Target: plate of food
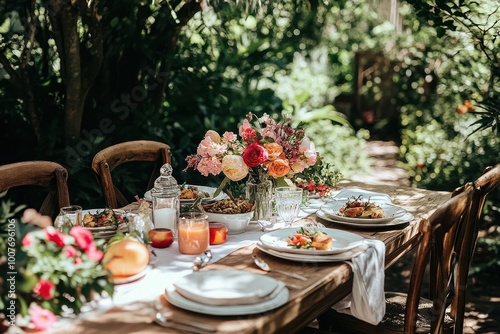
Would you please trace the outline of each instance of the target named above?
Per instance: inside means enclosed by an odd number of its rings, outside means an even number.
[[[369,198],[365,199],[361,196],[353,197],[344,201],[336,201],[328,203],[322,206],[321,209],[326,215],[338,221],[343,221],[357,223],[367,223],[371,224],[388,222],[405,215],[408,213],[406,210],[390,203],[378,203],[372,202]]]
[[[260,242],[267,247],[274,250],[283,252],[308,255],[331,255],[347,251],[360,245],[364,240],[364,238],[356,234],[337,229],[309,227],[302,227],[298,228],[288,228],[276,230],[260,236]]]
[[[102,208],[104,209],[99,209],[83,210],[82,213],[83,218],[82,222],[82,226],[88,229],[92,232],[99,233],[105,235],[107,232],[121,230],[126,226],[125,211],[117,209],[112,209]]]
[[[349,222],[336,220],[327,215],[323,210],[319,210],[316,212],[316,216],[327,221],[346,226],[364,229],[382,229],[395,228],[399,228],[405,225],[409,225],[407,224],[415,218],[412,214],[408,212],[408,213],[398,218],[391,220],[387,222],[377,223],[365,223]]]
[[[222,191],[219,195],[214,198],[213,196],[217,188],[204,186],[194,185],[189,185],[185,184],[180,186],[181,190],[180,199],[181,205],[186,204],[193,204],[197,197],[202,197],[202,202],[205,202],[219,200],[225,198],[226,196]],[[152,201],[151,191],[149,189],[144,195],[144,199],[148,201]]]

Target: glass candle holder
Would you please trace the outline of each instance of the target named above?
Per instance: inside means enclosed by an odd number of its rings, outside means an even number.
[[[209,246],[209,227],[208,218],[205,213],[195,212],[188,212],[180,214],[177,233],[178,244],[179,250],[182,254],[195,255],[201,254],[207,250]]]

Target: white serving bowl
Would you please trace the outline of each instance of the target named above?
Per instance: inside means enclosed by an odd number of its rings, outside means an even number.
[[[218,213],[204,212],[207,214],[209,222],[215,222],[224,224],[228,230],[228,234],[239,234],[244,232],[249,224],[254,212],[252,211],[246,213],[232,214]]]

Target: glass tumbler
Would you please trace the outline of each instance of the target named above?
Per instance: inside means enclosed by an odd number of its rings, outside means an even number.
[[[300,207],[302,203],[302,199],[303,189],[296,187],[279,187],[275,189],[275,200],[276,212],[285,223],[285,227],[290,227],[299,214]]]
[[[77,205],[72,205],[67,207],[62,207],[59,214],[56,218],[54,223],[54,227],[58,230],[62,232],[66,229],[70,230],[69,229],[74,226],[82,226],[82,207]]]
[[[197,212],[187,212],[181,214],[179,219],[177,235],[179,251],[183,254],[198,255],[206,251],[209,246],[209,226],[208,217],[205,213]]]

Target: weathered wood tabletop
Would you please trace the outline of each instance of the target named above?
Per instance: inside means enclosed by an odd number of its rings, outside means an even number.
[[[352,271],[349,265],[344,262],[322,263],[310,263],[294,262],[273,257],[259,250],[253,244],[237,250],[218,261],[203,268],[202,270],[210,270],[222,268],[240,269],[263,273],[256,268],[250,255],[255,251],[268,262],[272,268],[296,273],[307,277],[308,281],[300,281],[274,272],[266,273],[289,284],[290,298],[286,304],[276,309],[261,314],[240,316],[216,316],[199,314],[181,309],[164,302],[171,311],[175,319],[182,319],[197,323],[212,325],[216,333],[292,333],[308,324],[324,311],[349,293],[352,287]],[[359,188],[389,194],[392,198],[394,203],[412,213],[415,218],[408,224],[392,230],[375,230],[348,228],[344,225],[338,225],[311,215],[305,219],[319,221],[327,227],[336,228],[354,232],[366,238],[381,240],[386,244],[386,266],[392,264],[398,257],[403,256],[415,245],[420,219],[426,217],[433,212],[438,205],[450,197],[450,192],[431,191],[407,187],[394,187],[362,184],[351,182],[342,182],[342,187]],[[172,329],[167,330],[151,323],[151,312],[138,303],[129,308],[113,309],[95,318],[76,323],[65,329],[74,333],[138,333],[183,332]]]

